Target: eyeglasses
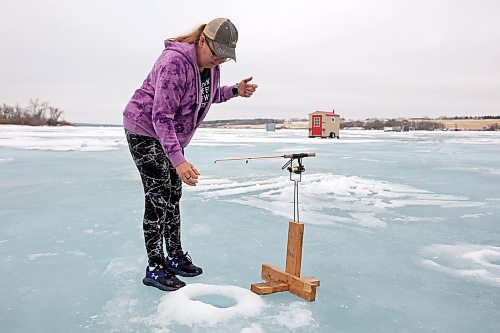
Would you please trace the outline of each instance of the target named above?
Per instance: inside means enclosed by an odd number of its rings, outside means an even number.
[[[221,63],[227,62],[229,59],[226,57],[217,56],[213,49],[212,50],[211,44],[211,40],[205,36],[205,40],[208,47],[211,52],[212,56],[212,60],[217,61],[221,61]]]

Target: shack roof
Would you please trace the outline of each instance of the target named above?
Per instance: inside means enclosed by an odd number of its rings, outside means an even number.
[[[330,116],[334,116],[339,117],[340,115],[333,112],[325,111],[316,111],[314,112],[309,114],[309,115],[314,114],[320,113],[324,115]]]

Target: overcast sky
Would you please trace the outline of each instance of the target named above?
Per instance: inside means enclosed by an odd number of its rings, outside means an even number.
[[[211,107],[208,120],[234,118],[305,118],[309,112],[333,109],[347,119],[500,114],[500,0],[409,0],[251,1],[81,0],[0,0],[0,103],[27,105],[31,98],[38,98],[64,110],[64,118],[71,122],[121,123],[121,112],[135,89],[139,87],[163,48],[164,39],[187,32],[196,26],[217,17],[229,17],[240,31],[237,52],[238,62],[223,64],[222,83],[233,84],[250,74],[260,87],[252,99],[236,99]]]

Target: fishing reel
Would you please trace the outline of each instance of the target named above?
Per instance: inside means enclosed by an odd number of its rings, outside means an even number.
[[[313,157],[317,155],[314,153],[300,153],[298,154],[287,154],[283,155],[284,158],[288,158],[290,159],[282,168],[282,170],[287,169],[290,173],[290,178],[292,181],[292,174],[297,174],[301,176],[301,172],[305,172],[305,168],[302,162],[302,158],[307,157]],[[294,165],[294,160],[297,160],[298,165]]]
[[[294,165],[294,160],[292,157],[284,166],[283,164],[282,170],[286,169],[285,168],[292,174],[299,174],[299,175],[303,172],[305,172],[305,168],[303,164],[302,163],[302,158],[299,158],[297,159],[298,165]]]

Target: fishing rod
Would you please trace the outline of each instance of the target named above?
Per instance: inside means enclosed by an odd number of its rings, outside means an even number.
[[[214,163],[221,162],[236,161],[245,160],[247,164],[249,160],[262,159],[269,159],[282,158],[289,159],[286,164],[282,166],[282,170],[287,169],[290,174],[290,180],[294,182],[294,221],[299,222],[299,198],[298,183],[301,182],[302,174],[305,170],[302,159],[306,157],[315,157],[317,153],[311,152],[309,153],[302,153],[290,154],[267,156],[248,157],[219,159],[215,160]],[[295,160],[297,160],[297,165],[293,165]],[[299,176],[292,176],[297,175]]]
[[[295,159],[307,157],[315,157],[316,153],[313,152],[311,153],[287,154],[282,155],[264,156],[250,157],[234,158],[218,159],[213,162],[215,163],[220,162],[231,161],[246,160],[246,163],[248,163],[248,160],[261,159],[271,159],[278,158]]]

